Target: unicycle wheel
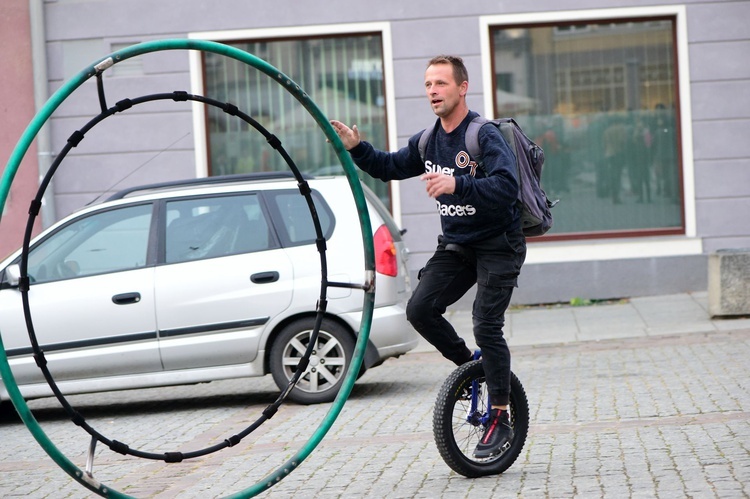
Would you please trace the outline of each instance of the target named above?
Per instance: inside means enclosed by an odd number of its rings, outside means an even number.
[[[433,433],[439,453],[449,467],[458,473],[470,478],[503,473],[516,461],[524,445],[528,433],[529,419],[528,403],[524,388],[518,378],[511,372],[511,388],[509,408],[511,425],[514,429],[514,436],[509,449],[500,455],[487,458],[474,458],[473,452],[484,431],[483,421],[486,421],[489,408],[489,401],[484,371],[480,360],[475,360],[458,367],[445,381],[438,394],[433,415]]]

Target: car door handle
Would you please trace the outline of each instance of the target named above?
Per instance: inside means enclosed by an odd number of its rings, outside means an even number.
[[[120,305],[130,304],[137,303],[141,300],[141,295],[137,292],[128,292],[130,293],[125,293],[114,295],[112,298],[113,303]]]
[[[251,275],[250,280],[254,283],[259,284],[263,284],[270,283],[278,281],[279,277],[279,273],[275,271],[269,271],[265,272],[256,273]]]

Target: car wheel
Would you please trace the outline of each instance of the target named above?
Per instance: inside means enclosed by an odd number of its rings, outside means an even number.
[[[355,344],[351,334],[340,324],[324,318],[321,324],[316,346],[311,355],[309,365],[289,395],[289,399],[302,404],[310,404],[334,401],[351,363]],[[310,317],[296,321],[285,327],[274,341],[271,351],[270,367],[274,380],[281,390],[285,389],[296,371],[299,361],[306,351],[315,323],[315,317]]]

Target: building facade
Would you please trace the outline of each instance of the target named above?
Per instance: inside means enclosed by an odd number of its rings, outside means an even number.
[[[35,113],[35,104],[33,54],[29,3],[23,0],[14,0],[4,5],[0,12],[0,64],[4,69],[0,74],[0,88],[4,88],[4,94],[0,99],[0,162],[4,167],[0,171],[5,172],[5,164],[24,130]],[[36,192],[38,185],[37,148],[35,143],[26,155],[6,197],[6,201],[0,221],[0,260],[15,250],[21,246],[30,201]],[[38,221],[35,228],[38,233],[42,224]]]
[[[750,1],[692,1],[683,3],[542,1],[529,4],[480,0],[467,4],[384,1],[375,3],[330,1],[266,3],[234,0],[213,3],[182,1],[42,0],[47,79],[50,95],[81,71],[135,43],[174,38],[210,40],[235,46],[271,63],[303,88],[327,116],[358,125],[365,138],[381,149],[395,150],[435,121],[423,91],[423,74],[429,57],[444,53],[463,56],[470,73],[468,106],[488,117],[514,116],[530,137],[545,148],[544,188],[561,202],[554,208],[555,228],[545,237],[529,240],[528,257],[514,299],[516,303],[566,302],[574,298],[601,299],[703,290],[707,289],[707,255],[719,249],[750,247],[750,182],[750,146],[744,137],[750,129],[750,98],[744,90],[750,80],[750,41],[743,24],[750,16]],[[282,169],[283,164],[261,135],[220,109],[191,103],[158,101],[117,113],[92,129],[61,165],[48,196],[57,219],[111,192],[131,185],[188,177]],[[93,77],[62,103],[48,123],[52,151],[60,151],[70,136],[105,108],[122,99],[180,89],[233,104],[279,137],[302,170],[314,174],[334,173],[341,168],[318,126],[287,92],[251,67],[211,52],[159,51],[119,61],[102,73],[99,86]],[[412,279],[434,250],[440,226],[436,208],[418,179],[389,184],[367,181],[392,209],[410,249]]]

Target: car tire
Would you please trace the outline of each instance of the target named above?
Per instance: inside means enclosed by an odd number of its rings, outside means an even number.
[[[290,400],[303,404],[314,404],[334,401],[352,361],[355,344],[353,337],[345,327],[332,320],[323,318],[317,340],[318,346],[312,353],[308,367],[288,396]],[[315,323],[314,316],[295,321],[285,327],[275,339],[270,353],[270,369],[275,382],[281,390],[286,389],[290,380],[295,373],[299,359],[303,356],[309,342]]]
[[[7,400],[0,400],[0,421],[13,421],[20,418],[13,405],[11,401]]]

